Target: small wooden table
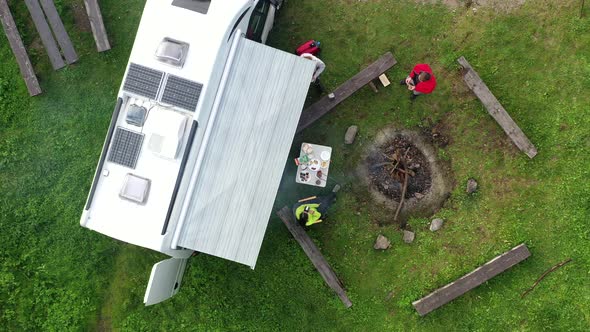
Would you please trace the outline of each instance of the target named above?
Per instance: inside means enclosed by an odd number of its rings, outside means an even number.
[[[306,155],[308,156],[309,160],[308,162],[303,162],[298,165],[296,176],[296,183],[297,183],[321,187],[325,187],[327,183],[329,168],[331,161],[332,148],[331,147],[308,143],[302,143],[300,151],[300,158]]]

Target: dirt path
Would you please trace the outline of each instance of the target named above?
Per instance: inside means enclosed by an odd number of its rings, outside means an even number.
[[[443,0],[439,2],[441,2],[451,8],[454,9],[461,7],[470,8],[490,8],[495,11],[502,12],[509,12],[513,10],[517,9],[523,5],[527,0]],[[414,0],[418,3],[424,4],[427,3],[438,3],[439,0]]]

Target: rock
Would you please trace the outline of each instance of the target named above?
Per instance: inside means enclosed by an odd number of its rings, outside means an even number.
[[[444,220],[440,218],[437,218],[433,219],[430,225],[430,231],[434,231],[433,232],[438,230],[442,227]]]
[[[345,137],[345,144],[352,144],[354,141],[358,132],[358,126],[354,125],[352,126],[350,126],[346,132]]]
[[[467,181],[466,191],[468,194],[472,194],[473,193],[477,190],[478,184],[475,179],[471,178]]]
[[[403,241],[408,244],[413,242],[415,238],[415,233],[410,231],[404,230],[403,233]]]
[[[390,300],[394,297],[395,293],[394,291],[390,291],[387,296],[386,295],[385,301],[389,301]]]
[[[414,195],[417,199],[421,199],[424,198],[425,195],[417,192],[417,193],[414,194]]]
[[[391,244],[391,242],[384,236],[380,234],[377,238],[374,245],[374,249],[380,250],[378,249],[384,250],[389,248]]]

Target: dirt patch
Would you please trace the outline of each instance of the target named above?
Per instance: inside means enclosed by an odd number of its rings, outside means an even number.
[[[42,53],[46,52],[41,40],[39,37],[35,37],[32,41],[28,47],[29,47],[29,52],[34,55],[42,54]]]
[[[477,10],[477,8],[490,8],[495,11],[502,12],[509,12],[516,9],[520,8],[527,0],[414,0],[418,3],[424,4],[427,3],[441,3],[453,9],[460,8],[460,7],[467,8],[471,8]]]
[[[434,124],[430,118],[427,119],[429,125],[421,130],[423,136],[436,146],[440,148],[444,148],[453,142],[449,134],[449,126],[446,121],[442,120]]]
[[[82,3],[74,3],[70,6],[72,6],[72,10],[75,24],[78,29],[83,32],[91,32],[91,28],[87,13],[85,7]]]
[[[451,192],[453,182],[449,165],[438,158],[438,150],[430,143],[431,137],[426,137],[419,132],[407,130],[398,130],[394,128],[384,128],[377,136],[374,143],[366,149],[362,164],[358,168],[359,176],[367,186],[372,198],[377,202],[394,211],[397,209],[401,195],[402,185],[399,175],[393,175],[391,160],[387,155],[400,150],[407,156],[407,167],[416,174],[408,178],[408,187],[405,200],[400,214],[399,220],[403,222],[411,216],[422,217],[428,217],[438,211]],[[389,222],[393,222],[393,214],[392,214]]]

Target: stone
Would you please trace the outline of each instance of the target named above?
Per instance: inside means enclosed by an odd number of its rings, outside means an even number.
[[[413,242],[415,238],[415,233],[410,231],[404,230],[403,233],[403,241],[408,244]]]
[[[389,301],[390,300],[394,297],[395,293],[394,291],[390,291],[387,296],[386,295],[385,301]]]
[[[345,135],[345,144],[353,144],[359,129],[358,126],[354,125],[348,128]]]
[[[417,192],[417,193],[414,194],[414,195],[417,199],[421,199],[424,198],[425,195]]]
[[[377,238],[374,245],[374,249],[380,250],[379,249],[383,250],[387,249],[391,246],[391,242],[384,236],[380,234]]]
[[[440,218],[437,218],[433,219],[430,225],[430,231],[434,231],[433,232],[438,230],[442,227],[444,220]]]
[[[471,178],[467,181],[466,191],[468,194],[472,194],[473,193],[477,190],[478,184],[475,179]]]

